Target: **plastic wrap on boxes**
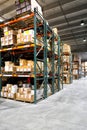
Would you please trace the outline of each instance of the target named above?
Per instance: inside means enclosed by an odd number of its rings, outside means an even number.
[[[17,93],[18,86],[17,85],[13,85],[11,91],[12,95],[13,94]]]

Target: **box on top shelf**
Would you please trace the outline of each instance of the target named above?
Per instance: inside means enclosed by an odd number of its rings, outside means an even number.
[[[78,54],[74,54],[73,57],[73,61],[75,62],[79,62],[80,66],[81,64],[81,58]]]
[[[36,8],[40,13],[42,16],[42,8],[41,7],[36,0],[25,0],[21,2],[17,0],[15,2],[15,4],[17,8],[16,12],[17,10],[17,14],[21,14],[28,11],[34,12],[34,8]]]
[[[73,57],[73,61],[78,61],[79,63],[79,56],[76,54],[74,54]]]
[[[65,62],[70,63],[70,58],[71,57],[64,55],[62,59],[62,62]]]
[[[55,34],[58,35],[58,29],[56,28],[54,28],[52,29]]]
[[[63,47],[63,53],[66,53],[71,54],[71,49],[69,45],[68,44],[64,44]]]
[[[9,31],[10,29],[11,31],[11,28],[7,26],[3,28],[4,33]]]

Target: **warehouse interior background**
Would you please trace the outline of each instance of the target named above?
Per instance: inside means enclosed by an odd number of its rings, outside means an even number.
[[[36,0],[38,4],[34,5],[41,9],[41,14],[43,12],[43,16],[40,16],[37,10],[32,10],[31,6],[32,7],[34,4],[34,0],[0,0],[0,34],[1,38],[0,53],[0,118],[0,130],[63,130],[87,130],[87,0]],[[22,12],[23,8],[28,11]],[[21,7],[23,3],[25,7]],[[30,8],[26,9],[29,5]],[[19,10],[20,14],[17,14]],[[33,4],[30,2],[33,1]]]
[[[40,5],[42,6],[43,10],[43,15],[44,17],[48,22],[51,27],[57,27],[59,32],[59,34],[61,38],[62,42],[69,44],[73,53],[78,53],[82,60],[83,61],[87,60],[87,0],[54,0],[37,0]],[[10,18],[15,16],[16,15],[16,11],[15,0],[0,0],[0,21],[2,21]],[[81,27],[81,22],[84,22],[84,25],[82,26]]]

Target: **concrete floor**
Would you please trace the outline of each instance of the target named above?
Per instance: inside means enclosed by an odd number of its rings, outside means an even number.
[[[69,85],[65,85],[63,90],[62,90],[54,95],[51,96],[47,99],[42,101],[35,105],[33,104],[31,104],[20,102],[4,99],[0,99],[0,130],[87,130],[87,78],[83,78],[81,79],[72,83],[74,84]]]

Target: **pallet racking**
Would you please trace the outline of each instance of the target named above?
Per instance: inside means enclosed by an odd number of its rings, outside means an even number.
[[[9,46],[1,47],[0,52],[0,91],[2,90],[2,78],[5,77],[8,79],[8,78],[12,80],[13,80],[14,78],[16,83],[16,79],[21,78],[23,79],[28,78],[32,79],[34,87],[33,86],[34,94],[34,99],[31,101],[35,103],[38,101],[37,96],[38,83],[40,84],[39,88],[41,88],[42,84],[43,84],[44,93],[43,98],[47,98],[48,96],[48,84],[49,82],[52,84],[51,89],[53,95],[55,92],[60,90],[60,37],[55,34],[54,33],[42,16],[39,13],[36,9],[34,9],[34,13],[30,13],[23,16],[18,16],[7,21],[1,24],[0,23],[0,28],[2,28],[6,26],[8,26],[13,29],[16,30],[21,29],[24,31],[28,29],[34,29],[34,43],[30,42],[22,44],[16,45],[16,44]],[[2,61],[4,62],[9,59],[16,64],[19,60],[20,56],[21,57],[24,59],[33,59],[34,63],[34,70],[33,72],[29,72],[23,73],[25,72],[20,73],[14,72],[3,72],[1,71]],[[42,71],[39,65],[38,66],[38,61],[44,62],[43,63],[43,69]],[[51,68],[50,72],[48,72],[48,68],[49,68],[48,64],[48,60],[49,58]],[[55,45],[57,48],[57,53],[55,53]],[[57,68],[55,72],[55,61]],[[50,45],[50,49],[48,48],[48,44]],[[37,65],[39,70],[37,73]],[[38,43],[37,44],[37,39],[40,42]],[[38,39],[41,38],[42,40]],[[8,80],[7,81],[8,83]]]
[[[62,49],[61,56],[61,64],[62,68],[61,66],[62,80],[62,84],[69,84],[72,83],[72,55],[70,51],[69,50],[69,53],[67,49],[66,52],[63,52],[63,49],[64,45],[62,42],[62,47],[61,51]],[[63,86],[64,85],[62,85],[62,86]]]

